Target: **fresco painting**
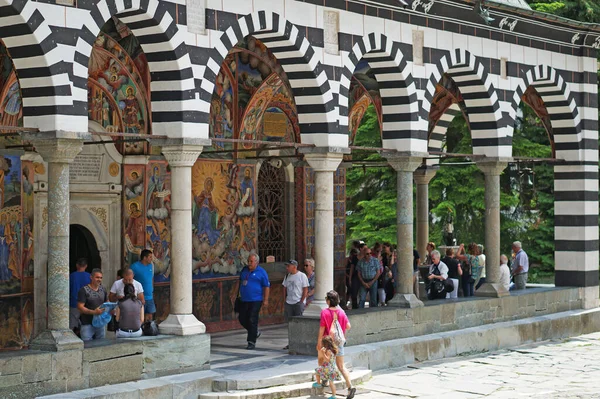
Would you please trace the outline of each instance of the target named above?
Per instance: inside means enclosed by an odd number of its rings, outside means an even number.
[[[116,132],[149,134],[149,87],[150,79],[146,58],[138,41],[128,28],[117,19],[113,17],[104,26],[95,41],[89,64],[88,95],[88,115],[89,119],[98,123],[105,132]],[[123,154],[132,155],[145,153],[147,145],[145,142],[123,142],[116,146]]]
[[[146,202],[146,248],[152,248],[154,256],[154,264],[155,282],[169,281],[170,277],[170,244],[171,238],[170,227],[171,197],[170,184],[171,178],[167,162],[163,161],[154,161],[147,164]]]
[[[33,236],[32,232],[33,222],[33,179],[34,175],[33,164],[28,161],[21,162],[20,155],[8,155],[11,153],[0,156],[0,349],[14,349],[27,347],[31,338],[33,327]]]
[[[238,43],[224,61],[216,80],[215,88],[211,101],[211,137],[220,138],[238,138],[248,140],[281,141],[287,140],[294,141],[299,135],[299,129],[296,110],[291,91],[286,79],[286,74],[273,55],[260,40],[250,36]],[[284,134],[273,135],[271,130],[267,129],[267,134],[263,134],[264,130],[264,114],[268,113],[284,113],[289,121]],[[253,149],[253,145],[249,143],[234,144],[215,141],[203,156],[211,158],[210,152],[219,152],[219,158],[225,159],[232,158],[232,154],[226,151]],[[249,152],[239,151],[237,156],[243,156]]]
[[[436,86],[434,95],[430,109],[429,116],[429,132],[431,133],[439,120],[449,107],[458,103],[461,109],[465,109],[464,102],[461,92],[453,79],[445,73],[439,82]]]
[[[0,39],[0,125],[7,126],[23,126],[22,105],[22,101],[20,87],[12,60],[4,43]],[[1,137],[1,143],[5,145],[21,145],[21,140],[19,136],[13,136],[11,137]]]
[[[145,165],[123,165],[124,193],[123,209],[124,253],[124,266],[128,266],[137,261],[141,252],[146,246],[146,236],[145,207],[146,200],[144,187]]]
[[[256,216],[254,178],[256,168],[252,165],[236,164],[215,161],[199,160],[192,168],[193,222],[193,279],[201,279],[237,275],[246,264],[248,255],[256,248]]]
[[[371,97],[365,92],[354,104],[350,112],[348,120],[349,124],[349,145],[353,144],[359,127],[364,116],[369,106],[372,102]]]

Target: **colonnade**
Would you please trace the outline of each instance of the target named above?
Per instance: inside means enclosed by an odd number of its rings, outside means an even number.
[[[90,140],[89,134],[57,132],[25,133],[23,138],[32,142],[40,156],[48,163],[48,283],[47,296],[48,310],[47,329],[34,340],[32,348],[48,350],[66,350],[83,345],[69,329],[69,261],[69,165],[81,151],[84,140]],[[158,144],[171,167],[172,191],[172,249],[170,315],[158,326],[163,334],[184,335],[205,333],[205,325],[192,314],[191,250],[192,212],[190,191],[191,183],[191,169],[208,140],[169,139]],[[417,247],[423,254],[428,236],[428,184],[435,174],[435,169],[419,169],[426,154],[418,156],[387,156],[388,162],[397,174],[397,198],[398,252],[396,294],[391,305],[410,308],[424,305],[413,292],[413,181],[417,182]],[[318,244],[315,249],[316,273],[316,285],[315,300],[306,311],[306,315],[317,314],[325,307],[325,294],[334,287],[334,175],[342,160],[344,151],[332,152],[320,152],[316,148],[304,154],[305,160],[315,173],[315,220],[315,239]],[[500,174],[507,164],[506,160],[487,159],[477,163],[485,175],[486,230],[484,239],[488,250],[486,266],[487,284],[477,292],[489,296],[500,296],[509,294],[498,284],[498,267],[500,240]]]

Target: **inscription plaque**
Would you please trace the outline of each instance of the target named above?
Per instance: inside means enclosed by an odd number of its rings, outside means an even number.
[[[206,34],[206,0],[186,0],[187,22],[188,32],[202,35]]]
[[[69,169],[71,181],[99,181],[101,173],[102,167],[103,154],[81,154],[76,156]]]

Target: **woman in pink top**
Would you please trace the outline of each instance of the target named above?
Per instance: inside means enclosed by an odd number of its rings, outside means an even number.
[[[320,326],[317,344],[317,352],[323,347],[322,342],[323,335],[329,335],[330,329],[333,323],[334,317],[334,313],[337,313],[337,318],[345,337],[347,331],[352,327],[344,311],[339,306],[339,296],[337,292],[333,290],[328,292],[325,299],[329,307],[322,310],[320,318]],[[356,389],[352,385],[349,374],[344,364],[344,346],[342,345],[338,347],[338,353],[336,357],[336,364],[340,372],[344,377],[348,391],[347,399],[352,399],[355,395]]]

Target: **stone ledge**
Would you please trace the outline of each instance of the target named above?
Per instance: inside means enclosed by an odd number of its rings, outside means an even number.
[[[512,322],[504,322],[454,331],[393,340],[350,347],[346,349],[346,358],[350,360],[354,366],[368,368],[374,371],[382,369],[398,367],[427,360],[433,360],[463,355],[487,352],[552,339],[561,339],[593,332],[600,330],[600,308],[590,310],[576,310],[524,319]]]
[[[347,312],[352,328],[348,334],[348,346],[373,343],[396,339],[457,330],[508,321],[582,308],[582,304],[578,288],[533,288],[516,294],[499,298],[484,298],[480,297],[439,300],[426,302],[426,306],[411,309],[407,308],[388,307],[373,309],[361,309]],[[305,316],[292,318],[289,324],[289,336],[294,338],[290,343],[290,353],[316,356],[316,351],[313,337],[317,336],[319,327],[319,317]]]

